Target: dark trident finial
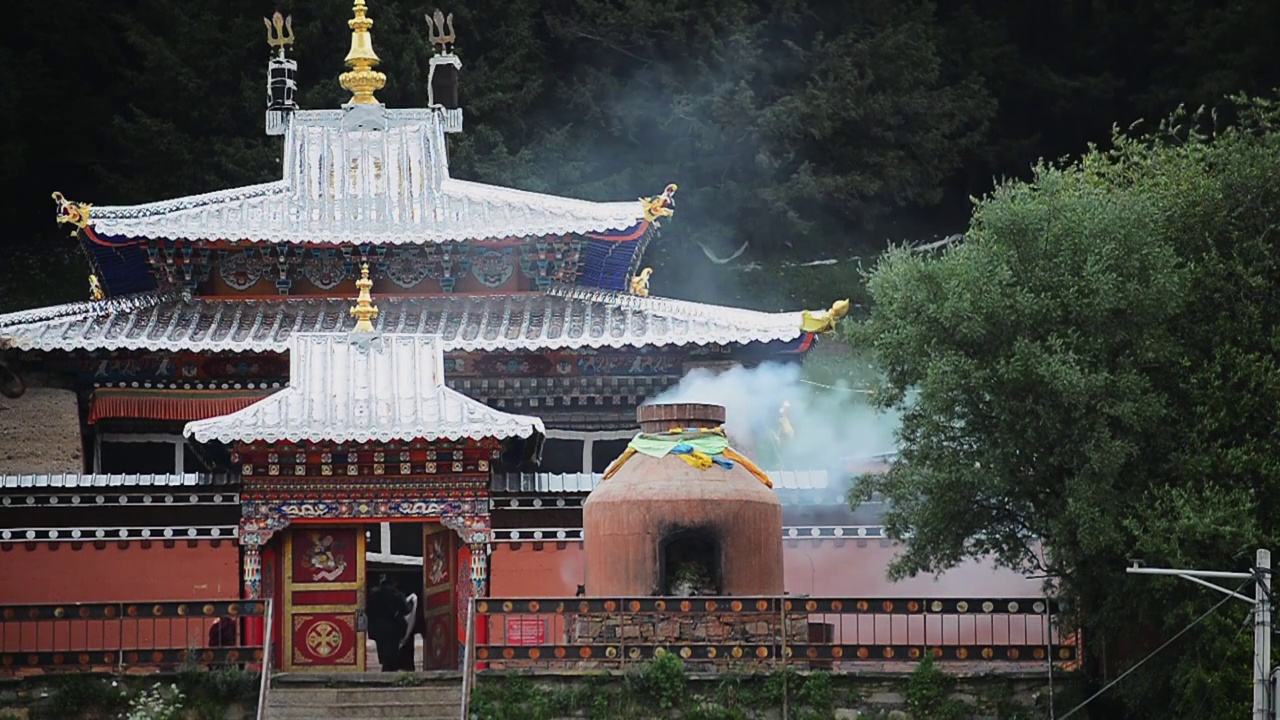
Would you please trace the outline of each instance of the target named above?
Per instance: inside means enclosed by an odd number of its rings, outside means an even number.
[[[264,18],[264,24],[268,31],[268,44],[273,48],[279,49],[283,54],[284,47],[294,45],[295,38],[292,27],[292,20],[291,15],[287,17],[276,11],[271,19]]]
[[[451,12],[446,16],[440,9],[436,9],[433,15],[427,15],[426,19],[429,27],[431,43],[438,47],[441,54],[451,54],[456,38],[453,22],[453,16]]]

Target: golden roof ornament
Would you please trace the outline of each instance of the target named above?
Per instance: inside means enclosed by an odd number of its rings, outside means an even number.
[[[456,35],[453,24],[453,13],[446,15],[437,7],[433,15],[427,15],[426,19],[428,24],[430,40],[433,46],[433,51],[440,55],[452,55],[454,51],[454,44],[456,40]]]
[[[851,304],[848,299],[835,301],[829,310],[816,313],[806,310],[802,311],[802,331],[808,333],[828,333],[834,329],[838,321],[847,315]]]
[[[267,29],[269,46],[278,51],[280,57],[284,57],[285,47],[294,45],[295,37],[293,32],[291,15],[286,17],[277,10],[271,19],[264,18],[264,23]]]
[[[351,47],[344,61],[351,70],[342,74],[339,79],[340,85],[345,89],[353,93],[350,104],[365,105],[379,104],[373,93],[383,88],[386,83],[386,75],[371,69],[381,61],[374,51],[370,31],[373,21],[366,16],[367,8],[365,0],[355,0],[353,8],[354,16],[347,24],[352,29]]]
[[[653,271],[652,268],[644,268],[639,274],[631,278],[630,283],[630,290],[631,294],[641,297],[648,297],[649,293],[649,281]]]
[[[350,314],[357,319],[354,331],[358,333],[374,333],[374,328],[370,320],[378,317],[379,311],[377,307],[373,305],[370,291],[373,284],[369,277],[369,267],[367,263],[363,263],[361,267],[361,277],[356,283],[359,292],[355,306],[350,309]]]
[[[88,277],[90,292],[90,299],[93,301],[100,301],[105,298],[105,294],[96,275],[91,273]]]
[[[71,224],[73,228],[70,235],[75,238],[79,231],[85,229],[89,224],[90,220],[91,206],[87,204],[68,201],[60,192],[54,191],[51,196],[57,204],[57,223],[62,224]]]
[[[673,183],[667,185],[662,194],[655,198],[641,198],[642,207],[645,221],[657,225],[660,218],[671,217],[674,213],[674,193],[678,190],[678,186]]]
[[[795,430],[790,420],[788,411],[790,407],[789,401],[783,401],[779,409],[778,425],[774,435],[775,444],[780,445],[785,442],[794,439],[795,435]]]

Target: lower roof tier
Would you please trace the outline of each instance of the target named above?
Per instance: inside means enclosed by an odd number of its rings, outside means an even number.
[[[477,296],[375,297],[380,313],[374,324],[381,332],[438,335],[446,352],[544,350],[798,342],[805,338],[801,312],[770,313],[667,299],[567,288],[544,293]],[[0,347],[42,351],[113,350],[247,352],[285,352],[294,333],[347,331],[351,328],[350,299],[287,297],[252,300],[188,299],[156,292],[95,302],[85,302],[0,315]]]

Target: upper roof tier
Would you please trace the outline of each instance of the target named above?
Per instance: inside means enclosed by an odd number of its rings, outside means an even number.
[[[501,351],[798,342],[806,337],[804,312],[769,313],[668,299],[560,287],[549,294],[532,293],[504,296],[439,296],[378,299],[381,312],[373,323],[382,332],[439,335],[446,351]],[[349,300],[299,297],[262,300],[186,300],[173,295],[150,293],[95,302],[77,303],[0,315],[0,347],[47,351],[106,350],[281,352],[287,350],[291,334],[335,331],[349,324]]]
[[[97,206],[71,201],[55,191],[59,222],[72,225],[83,240],[95,279],[95,294],[116,297],[192,282],[190,275],[178,278],[155,255],[158,246],[180,242],[184,253],[207,253],[214,247],[256,245],[263,252],[290,252],[304,246],[316,251],[359,248],[366,260],[372,248],[409,245],[475,244],[512,239],[535,242],[548,237],[571,237],[577,249],[570,272],[579,285],[625,291],[661,218],[672,216],[674,183],[655,196],[620,202],[592,202],[451,178],[444,135],[462,131],[462,111],[456,94],[461,61],[455,53],[452,17],[439,12],[427,18],[433,52],[426,77],[400,80],[427,84],[427,108],[387,109],[374,95],[388,79],[378,70],[365,0],[356,0],[351,21],[352,42],[339,83],[354,94],[340,109],[301,110],[295,102],[297,62],[286,54],[294,42],[291,20],[278,14],[266,21],[272,54],[267,67],[267,134],[284,138],[281,177],[277,181],[133,206]]]
[[[146,238],[303,244],[396,245],[568,234],[630,234],[646,223],[646,201],[590,202],[450,178],[445,143],[446,112],[434,109],[391,110],[377,105],[340,110],[295,111],[287,117],[283,179],[279,181],[134,206],[94,206],[89,209],[88,228],[107,241]]]

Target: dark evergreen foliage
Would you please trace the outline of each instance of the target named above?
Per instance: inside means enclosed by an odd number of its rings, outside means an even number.
[[[871,0],[855,3],[658,0],[478,0],[454,7],[464,68],[461,82],[468,131],[451,139],[452,167],[459,176],[596,199],[622,199],[657,193],[668,181],[681,183],[678,228],[652,250],[660,292],[678,291],[711,267],[695,243],[722,257],[750,242],[745,259],[875,253],[889,240],[952,232],[964,224],[970,196],[990,191],[993,176],[1025,176],[1037,158],[1082,152],[1087,142],[1106,139],[1111,123],[1163,116],[1178,104],[1216,103],[1225,93],[1266,91],[1280,77],[1280,10],[1269,0],[1202,2],[1156,0],[1139,6],[1072,1],[1047,5],[1006,0]],[[74,247],[52,223],[51,190],[93,203],[135,203],[274,178],[280,143],[261,132],[267,46],[260,18],[277,9],[294,15],[303,107],[336,107],[346,97],[336,81],[349,39],[350,0],[221,0],[217,2],[48,0],[38,12],[17,13],[5,23],[0,88],[9,102],[0,116],[0,181],[10,229],[0,245],[3,266],[70,276],[33,295],[9,272],[0,271],[0,301],[6,307],[83,295]],[[394,107],[423,105],[429,45],[423,16],[436,5],[416,0],[373,0],[374,40],[390,82],[379,98]]]

